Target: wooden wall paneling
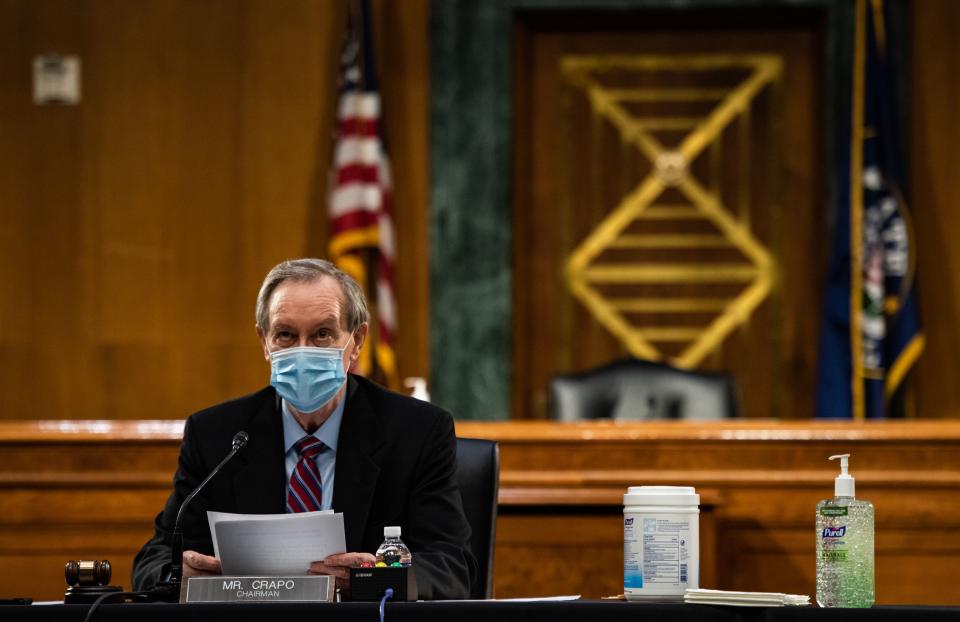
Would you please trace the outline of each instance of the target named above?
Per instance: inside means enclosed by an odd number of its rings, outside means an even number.
[[[224,388],[216,377],[200,370],[221,368],[219,347],[233,327],[229,293],[239,285],[232,264],[237,250],[239,179],[236,163],[241,144],[240,100],[242,55],[242,12],[236,4],[183,2],[147,8],[126,3],[91,5],[89,40],[91,96],[83,105],[89,118],[90,183],[84,185],[85,214],[91,236],[86,247],[85,264],[89,266],[86,317],[91,326],[85,344],[99,381],[90,388],[103,393],[105,406],[98,416],[110,418],[159,418],[184,415],[193,399],[202,403]],[[197,394],[189,391],[192,378],[206,381]]]
[[[401,3],[382,0],[375,3],[377,20],[374,25],[378,40],[379,63],[387,146],[394,183],[393,206],[397,253],[395,273],[399,333],[398,337],[399,369],[401,379],[415,375],[429,379],[430,361],[428,344],[430,326],[428,273],[430,241],[428,237],[430,204],[429,185],[429,98],[430,94],[429,57],[429,0],[414,0]]]
[[[589,108],[585,93],[564,82],[560,62],[570,55],[768,53],[783,59],[783,75],[752,102],[751,121],[739,120],[723,131],[724,145],[714,164],[723,182],[716,188],[730,214],[749,222],[752,233],[778,260],[774,290],[746,323],[726,338],[719,352],[707,357],[700,367],[732,370],[742,389],[742,412],[749,417],[805,418],[811,416],[816,357],[822,267],[826,259],[819,236],[825,225],[824,174],[820,162],[823,120],[821,115],[823,18],[815,12],[778,13],[746,8],[739,12],[685,12],[682,21],[655,12],[618,15],[615,27],[598,14],[586,18],[579,13],[523,14],[516,25],[515,135],[514,278],[513,406],[515,418],[544,418],[549,380],[554,374],[581,371],[626,355],[627,349],[568,292],[564,273],[569,255],[652,169],[650,163],[622,141],[610,122]],[[712,189],[710,155],[705,153],[690,165],[698,180]],[[691,261],[690,251],[678,259],[675,251],[647,251],[646,260]],[[643,87],[676,86],[676,79],[643,74]],[[654,286],[636,286],[627,294],[622,286],[616,295],[666,295]],[[698,262],[730,262],[733,255],[718,258],[717,251],[696,250]],[[657,203],[685,201],[676,190],[666,189]],[[689,317],[692,326],[705,326],[715,315]],[[605,261],[624,261],[622,251],[605,251]],[[662,223],[644,223],[644,232],[663,232]],[[657,344],[669,357],[680,353],[674,345]],[[661,104],[657,115],[683,115]],[[690,131],[672,134],[677,143]]]
[[[956,320],[960,313],[960,249],[956,242],[960,235],[957,207],[960,203],[960,186],[957,181],[960,164],[960,77],[960,6],[948,0],[930,0],[910,3],[912,15],[912,48],[910,68],[909,179],[909,206],[917,245],[918,289],[922,321],[927,338],[925,350],[912,374],[915,393],[915,416],[943,418],[956,417],[960,414],[960,384],[954,380],[960,367],[960,329]]]
[[[75,259],[81,244],[74,234],[84,222],[78,206],[81,178],[77,163],[82,140],[80,107],[35,107],[32,102],[32,60],[37,53],[79,53],[83,43],[82,32],[74,26],[83,23],[86,11],[79,3],[34,3],[8,0],[1,4],[0,105],[0,244],[0,276],[3,284],[0,296],[0,352],[5,363],[0,379],[0,390],[4,396],[4,417],[24,417],[35,410],[36,395],[45,396],[45,407],[61,412],[76,384],[74,379],[89,380],[77,336],[85,329],[78,316],[64,317],[62,311],[81,299],[83,268]],[[44,223],[44,227],[33,227],[34,222]]]
[[[325,214],[339,69],[339,58],[347,14],[343,3],[296,2],[279,11],[276,3],[258,0],[248,3],[245,18],[243,125],[243,205],[249,221],[243,242],[249,247],[246,258],[253,263],[245,289],[253,302],[265,272],[281,260],[309,254],[319,256],[325,253],[326,221]]]
[[[34,2],[5,0],[0,6],[2,36],[0,142],[0,288],[0,388],[5,396],[1,418],[179,418],[198,409],[265,385],[268,373],[253,330],[253,305],[263,274],[280,259],[325,253],[326,198],[340,47],[345,23],[344,4],[301,0],[280,4],[258,0],[202,2]],[[399,244],[398,273],[401,372],[412,375],[427,375],[426,270],[426,1],[420,0],[399,7],[376,2],[385,50],[380,68],[385,93],[398,104],[389,109],[390,148],[396,150],[394,179]],[[81,56],[83,101],[78,107],[34,106],[31,101],[31,63],[34,56],[48,51]]]

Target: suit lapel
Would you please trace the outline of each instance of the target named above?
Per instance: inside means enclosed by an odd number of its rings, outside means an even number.
[[[363,387],[351,375],[348,382],[347,400],[339,436],[335,469],[333,504],[334,510],[344,514],[347,551],[360,551],[380,468],[374,456],[383,442],[382,430]]]
[[[276,393],[272,390],[264,392],[264,397],[250,415],[245,425],[251,440],[239,457],[244,463],[234,477],[233,483],[237,512],[253,514],[280,513],[285,512],[285,477],[282,422],[279,414]]]

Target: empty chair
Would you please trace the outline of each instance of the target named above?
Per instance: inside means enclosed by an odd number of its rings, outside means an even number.
[[[471,590],[471,598],[476,599],[492,598],[493,588],[493,569],[495,533],[499,484],[499,452],[497,442],[488,440],[457,438],[457,479],[461,494],[465,514],[471,529],[471,550],[478,562],[478,578]]]
[[[560,421],[572,421],[597,419],[636,420],[687,419],[698,420],[719,420],[737,416],[738,412],[735,384],[729,374],[692,372],[644,360],[630,358],[618,361],[578,374],[559,375],[551,379],[549,405],[551,418]]]

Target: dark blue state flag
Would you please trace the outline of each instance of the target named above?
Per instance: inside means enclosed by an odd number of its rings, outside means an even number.
[[[887,52],[889,48],[882,0],[857,0],[857,27],[853,68],[853,87],[848,112],[841,117],[838,127],[849,139],[838,159],[837,205],[834,236],[825,293],[817,382],[816,416],[827,418],[877,419],[891,416],[890,401],[921,352],[924,344],[915,292],[915,254],[907,206],[901,191],[903,175],[893,74]]]

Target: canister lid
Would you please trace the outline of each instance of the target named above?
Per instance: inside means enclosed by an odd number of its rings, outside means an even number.
[[[680,486],[630,486],[624,497],[624,506],[633,506],[655,505],[660,506],[698,506],[700,499],[694,487]]]

